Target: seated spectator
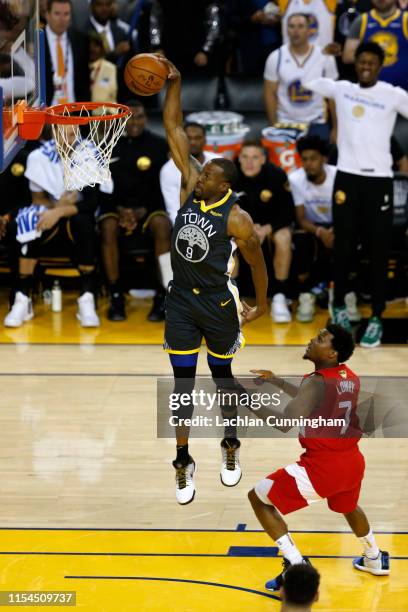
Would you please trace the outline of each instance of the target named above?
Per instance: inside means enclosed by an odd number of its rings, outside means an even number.
[[[347,64],[354,63],[356,49],[360,43],[370,41],[378,43],[384,49],[385,55],[384,63],[379,76],[380,80],[408,89],[408,12],[403,12],[399,9],[396,0],[372,0],[373,9],[357,17],[353,22],[343,50],[343,62]]]
[[[291,321],[291,315],[287,303],[287,283],[290,269],[292,248],[291,235],[291,225],[294,219],[293,202],[286,174],[282,169],[267,161],[265,152],[260,141],[256,140],[248,140],[243,143],[238,162],[239,177],[237,182],[236,189],[240,197],[239,202],[240,206],[250,214],[254,222],[256,231],[261,243],[267,245],[269,240],[274,247],[273,265],[275,276],[275,286],[271,309],[271,315],[275,323],[285,323]]]
[[[275,3],[268,0],[226,0],[224,11],[226,15],[226,26],[229,33],[230,42],[233,48],[233,61],[232,70],[244,75],[261,75],[266,60],[269,54],[281,45],[280,21],[279,8]]]
[[[98,102],[117,102],[117,92],[118,88],[117,81],[117,69],[115,65],[105,59],[105,50],[103,41],[99,34],[90,33],[90,61],[91,101]]]
[[[311,41],[315,44],[323,48],[333,42],[334,34],[334,17],[336,9],[337,0],[278,0],[278,4],[280,8],[282,17],[282,32],[285,45],[290,42],[289,34],[287,28],[289,19],[294,14],[305,14],[308,20],[310,36]]]
[[[162,167],[160,173],[160,184],[166,207],[167,212],[173,225],[180,205],[181,174],[171,158]],[[201,125],[197,123],[188,123],[183,127],[190,143],[190,155],[194,157],[203,166],[207,162],[214,158],[220,156],[212,152],[204,150],[206,142],[206,135],[205,128]]]
[[[311,612],[314,603],[318,601],[319,593],[320,576],[317,570],[313,566],[307,563],[293,565],[288,568],[283,575],[283,582],[280,593],[282,599],[281,612]]]
[[[336,168],[327,164],[327,144],[318,137],[309,136],[299,139],[297,143],[297,149],[300,155],[303,167],[296,170],[289,174],[289,180],[295,205],[296,218],[298,226],[303,231],[295,233],[294,238],[296,270],[299,282],[299,303],[296,315],[297,320],[303,322],[311,322],[314,316],[315,297],[310,290],[321,281],[329,282],[331,278],[331,264],[334,235],[332,224],[332,202],[333,186],[336,173]]]
[[[337,79],[338,74],[334,57],[330,55],[324,55],[320,47],[314,45],[309,42],[308,25],[307,17],[300,14],[294,14],[288,19],[287,26],[290,43],[284,45],[269,56],[265,65],[264,80],[265,103],[269,124],[282,123],[310,123],[309,133],[315,133],[324,138],[328,138],[329,134],[327,119],[327,108],[324,98],[302,87],[301,81],[307,70],[312,66],[320,70],[321,76],[326,75],[333,79]],[[335,127],[335,106],[331,104],[330,109],[333,127]]]
[[[219,2],[207,0],[176,0],[153,0],[150,31],[150,42],[152,50],[156,51],[161,50],[178,68],[182,74],[192,73],[197,74],[198,69],[204,70],[209,64],[211,59],[214,64],[213,55],[220,36],[220,19]]]
[[[148,321],[160,321],[164,319],[164,300],[167,286],[172,277],[170,258],[170,246],[171,224],[165,209],[159,178],[160,169],[168,161],[168,148],[165,140],[146,129],[147,117],[142,103],[136,100],[128,102],[133,114],[126,125],[126,134],[120,138],[113,152],[111,169],[114,188],[112,195],[101,193],[98,217],[102,239],[102,254],[110,296],[110,305],[108,311],[108,320],[119,321],[126,319],[124,298],[119,276],[119,253],[118,238],[120,229],[123,247],[131,250],[147,237],[151,237],[151,248],[155,255],[158,273],[157,290],[152,309],[148,316]]]
[[[17,226],[17,240],[22,243],[19,264],[19,272],[14,303],[4,322],[5,327],[18,327],[33,317],[31,298],[34,271],[39,258],[44,251],[45,245],[56,245],[68,248],[73,262],[79,267],[81,285],[77,316],[82,327],[99,327],[99,319],[95,310],[95,258],[96,252],[94,214],[94,190],[86,187],[82,193],[64,191],[63,168],[53,140],[49,140],[28,155],[25,175],[29,182],[33,207],[20,210],[16,220]],[[74,131],[71,126],[66,126],[66,140],[73,143],[75,139]]]
[[[102,39],[106,55],[106,59],[116,64],[119,59],[127,54],[130,50],[130,44],[127,38],[127,33],[111,19],[113,0],[91,0],[90,4],[91,14],[85,28],[89,32],[97,32]]]
[[[47,22],[45,29],[45,64],[46,98],[47,106],[66,102],[85,101],[90,99],[90,78],[88,66],[89,62],[89,47],[87,37],[77,31],[70,29],[72,4],[70,0],[49,0],[46,16]]]

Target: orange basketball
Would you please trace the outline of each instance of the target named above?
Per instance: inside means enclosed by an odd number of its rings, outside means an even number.
[[[157,59],[155,55],[147,53],[143,53],[134,56],[126,65],[125,70],[124,77],[126,85],[133,93],[144,96],[148,96],[156,94],[161,90],[167,80],[168,70],[167,66]]]

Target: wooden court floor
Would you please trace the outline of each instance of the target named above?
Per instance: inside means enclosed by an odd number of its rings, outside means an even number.
[[[190,448],[198,464],[196,500],[187,507],[178,506],[174,500],[173,441],[156,439],[156,377],[170,372],[168,360],[156,340],[146,343],[147,323],[132,331],[132,341],[125,332],[116,331],[115,341],[99,343],[65,320],[74,312],[64,312],[60,335],[39,317],[30,323],[31,335],[24,337],[24,328],[11,334],[0,330],[1,396],[0,427],[0,590],[77,591],[77,608],[91,612],[140,610],[196,612],[204,610],[279,610],[279,601],[263,589],[264,582],[279,571],[281,562],[273,543],[260,530],[247,501],[246,493],[261,476],[296,459],[300,453],[296,439],[247,439],[242,444],[243,479],[234,489],[223,488],[219,479],[220,452],[218,440],[192,439]],[[321,596],[316,611],[408,611],[408,444],[406,440],[374,438],[361,442],[367,465],[361,501],[378,536],[379,545],[391,552],[392,576],[378,578],[353,571],[350,560],[361,553],[359,542],[349,533],[342,517],[329,512],[323,503],[288,516],[289,525],[302,552],[309,556],[322,575]],[[297,342],[287,346],[271,346],[252,340],[236,359],[234,372],[245,375],[253,367],[268,367],[280,374],[303,374],[308,366],[302,359],[302,344],[313,334],[315,326],[305,326]],[[384,376],[408,376],[408,347],[387,346],[369,351],[358,349],[349,364],[361,375]],[[199,362],[199,373],[207,374],[204,350]]]

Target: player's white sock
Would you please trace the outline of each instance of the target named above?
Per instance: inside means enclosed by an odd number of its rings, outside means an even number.
[[[173,278],[173,274],[171,266],[171,261],[170,252],[167,252],[158,256],[158,260],[162,281],[163,286],[166,290],[169,283]]]
[[[280,551],[285,558],[292,564],[298,564],[303,562],[303,558],[300,552],[297,548],[292,539],[289,532],[278,539],[276,541]]]
[[[363,537],[359,537],[359,539],[362,543],[364,548],[364,554],[367,558],[374,559],[378,557],[380,551],[376,543],[375,538],[373,534],[371,528],[367,535]]]

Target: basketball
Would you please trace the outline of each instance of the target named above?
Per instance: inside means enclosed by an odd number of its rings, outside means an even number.
[[[133,93],[144,96],[148,96],[156,94],[161,90],[165,83],[168,73],[168,67],[156,58],[155,54],[143,53],[135,56],[126,64],[124,76],[126,85]]]

